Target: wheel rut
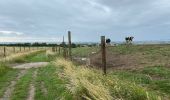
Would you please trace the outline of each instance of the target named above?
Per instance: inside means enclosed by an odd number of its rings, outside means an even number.
[[[35,80],[37,76],[37,69],[36,69],[33,74],[33,79],[30,85],[29,94],[26,100],[34,100],[35,94],[35,89],[36,91],[35,87],[34,83],[35,85]]]
[[[14,89],[17,82],[21,77],[25,75],[26,71],[27,70],[21,70],[15,80],[11,81],[9,86],[7,87],[5,92],[4,93],[3,97],[1,98],[0,99],[1,100],[10,100],[10,98]]]

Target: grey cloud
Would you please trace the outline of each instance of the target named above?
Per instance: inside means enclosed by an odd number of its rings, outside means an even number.
[[[73,0],[75,1],[67,0],[14,0],[0,0],[0,31],[12,31],[25,33],[24,36],[35,37],[39,38],[50,37],[62,38],[63,34],[64,36],[68,30],[72,30],[74,37],[73,35],[75,41],[99,41],[99,35],[105,35],[112,38],[114,41],[120,40],[124,40],[124,37],[128,35],[134,35],[136,40],[148,40],[147,36],[155,36],[151,39],[155,40],[159,40],[159,38],[164,39],[168,39],[167,37],[169,27],[170,19],[169,20],[170,13],[168,10],[170,7],[170,3],[166,0]]]

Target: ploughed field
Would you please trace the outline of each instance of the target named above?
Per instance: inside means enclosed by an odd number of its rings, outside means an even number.
[[[136,46],[130,45],[132,46],[123,46],[107,47],[107,65],[108,69],[105,77],[101,69],[101,62],[100,47],[87,47],[73,48],[72,51],[73,58],[90,58],[90,67],[85,65],[77,64],[76,61],[71,62],[71,61],[63,59],[63,55],[62,52],[52,52],[51,49],[45,50],[39,50],[35,51],[25,54],[19,55],[15,57],[9,61],[7,60],[0,63],[0,100],[170,100],[170,67],[169,63],[170,57],[170,45],[154,45]]]

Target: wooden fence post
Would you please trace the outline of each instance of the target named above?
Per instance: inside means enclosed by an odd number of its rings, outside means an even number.
[[[25,45],[24,47],[24,52],[25,50]]]
[[[72,49],[71,40],[71,31],[68,31],[68,40],[69,44],[68,42],[69,50],[68,52],[70,60],[72,60],[72,54],[71,47]]]
[[[66,60],[66,45],[64,41],[64,35],[63,38],[63,44],[62,42],[63,46],[63,56]]]
[[[105,36],[101,36],[101,45],[102,59],[102,64],[104,75],[106,75],[106,49]]]
[[[6,47],[4,45],[4,57],[6,57]]]
[[[52,47],[52,52],[55,52],[55,47],[56,46]]]
[[[56,52],[58,52],[58,47],[56,45]]]
[[[59,55],[60,53],[60,45],[59,47]]]
[[[21,49],[21,45],[20,48],[20,53],[22,50]]]
[[[15,52],[15,47],[13,47],[13,51],[15,54],[16,50]]]

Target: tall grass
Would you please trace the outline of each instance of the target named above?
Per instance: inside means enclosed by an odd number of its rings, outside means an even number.
[[[111,75],[103,76],[101,71],[85,67],[86,66],[75,66],[72,62],[66,61],[62,59],[59,59],[55,61],[55,65],[63,68],[63,73],[60,74],[61,78],[65,78],[68,79],[68,83],[67,88],[71,91],[74,96],[75,99],[84,99],[82,98],[89,100],[130,100],[159,100],[162,98],[158,96],[157,96],[153,93],[152,93],[143,87],[134,83],[119,79],[119,78],[113,75]]]

